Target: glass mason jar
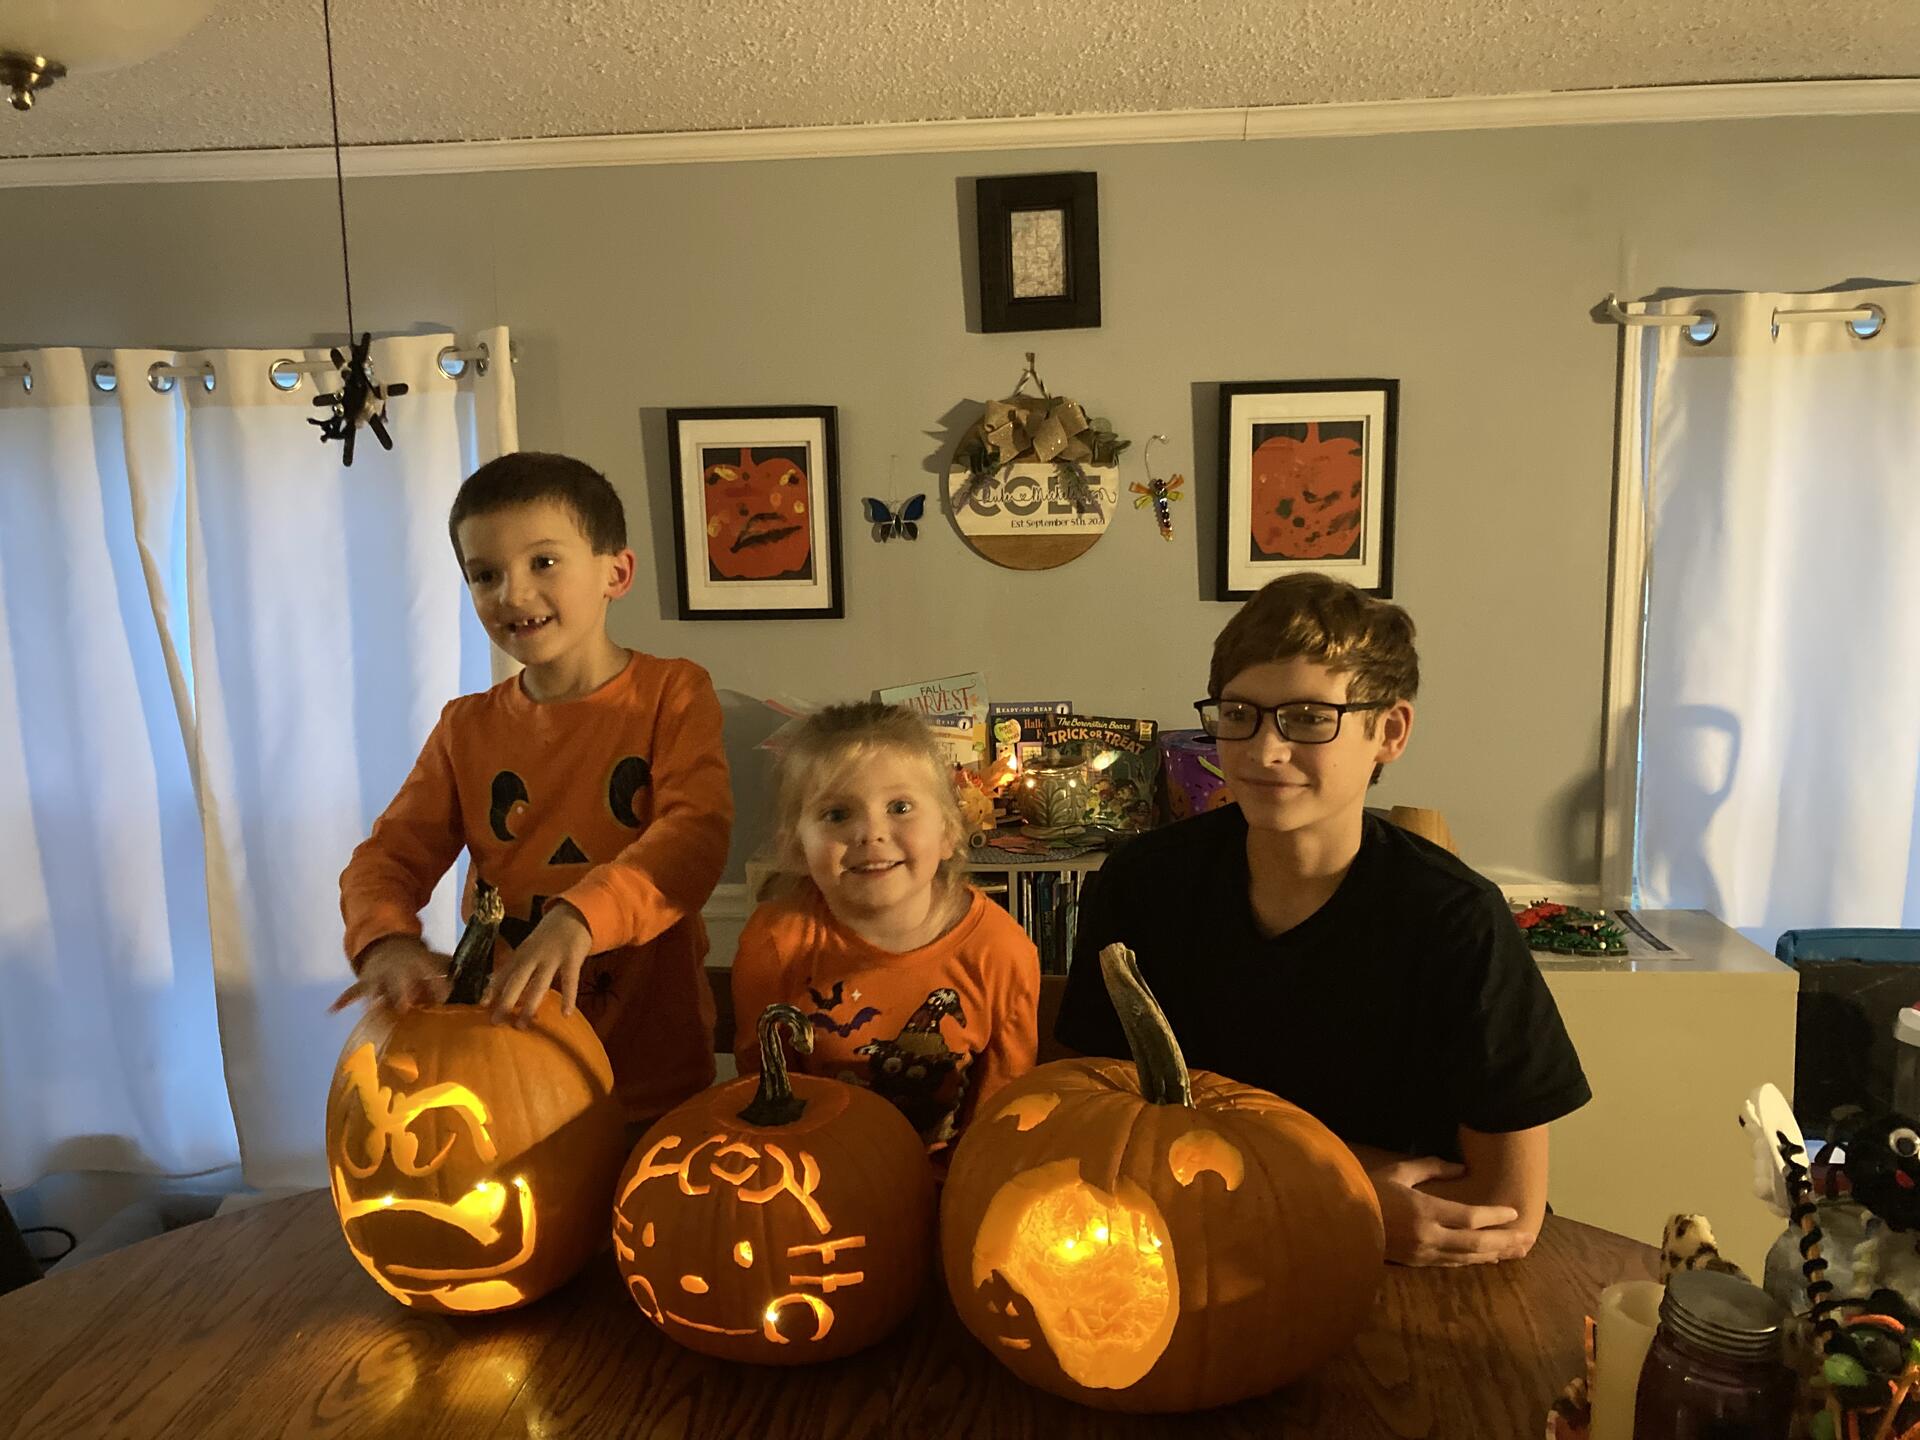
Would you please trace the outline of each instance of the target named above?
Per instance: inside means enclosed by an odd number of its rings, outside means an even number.
[[[1758,1287],[1735,1276],[1709,1271],[1679,1271],[1670,1278],[1660,1309],[1660,1322],[1639,1378],[1635,1409],[1634,1440],[1787,1440],[1797,1390],[1797,1379],[1781,1358],[1781,1334],[1786,1315],[1780,1304]]]

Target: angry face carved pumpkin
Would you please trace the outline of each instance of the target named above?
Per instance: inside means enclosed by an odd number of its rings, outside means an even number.
[[[797,1009],[771,1006],[759,1021],[762,1073],[712,1088],[662,1118],[638,1143],[618,1183],[614,1211],[614,1250],[631,1296],[665,1335],[694,1350],[725,1359],[774,1364],[797,1364],[839,1358],[880,1340],[910,1312],[928,1275],[933,1225],[933,1179],[919,1136],[891,1105],[869,1091],[834,1080],[788,1074],[777,1032],[803,1052],[811,1050],[812,1029]]]
[[[786,576],[804,577],[811,574],[811,523],[808,480],[803,466],[804,452],[773,450],[757,461],[752,449],[740,449],[736,463],[729,452],[706,450],[703,459],[707,550],[713,579],[761,579]]]
[[[1384,1262],[1383,1224],[1371,1183],[1348,1148],[1312,1116],[1266,1092],[1202,1072],[1189,1075],[1168,1027],[1125,946],[1103,951],[1101,964],[1135,1056],[1134,1063],[1074,1059],[1040,1066],[995,1095],[957,1145],[941,1203],[942,1258],[949,1289],[962,1322],[1014,1373],[1032,1385],[1089,1405],[1121,1410],[1177,1411],[1207,1408],[1267,1392],[1310,1370],[1348,1343],[1367,1320]]]
[[[1318,423],[1307,423],[1303,439],[1282,433],[1258,444],[1251,458],[1251,526],[1257,559],[1283,558],[1292,559],[1342,558],[1358,554],[1362,532],[1363,456],[1359,440],[1343,435],[1323,437]]]
[[[559,995],[546,995],[528,1029],[492,1024],[476,987],[460,985],[454,1003],[368,1012],[346,1041],[328,1100],[326,1139],[332,1198],[350,1251],[379,1285],[402,1304],[428,1311],[466,1313],[502,1310],[531,1302],[570,1278],[601,1243],[604,1208],[624,1150],[624,1122],[612,1094],[612,1068],[596,1035],[582,1015],[563,1015]],[[497,893],[490,895],[494,908],[480,941],[471,926],[460,951],[490,953],[499,913]]]

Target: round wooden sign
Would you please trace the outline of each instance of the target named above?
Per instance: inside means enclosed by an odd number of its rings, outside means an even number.
[[[1119,503],[1119,467],[1080,464],[1084,485],[1075,483],[1073,472],[1049,463],[1029,462],[1002,467],[989,478],[972,482],[965,466],[952,466],[947,479],[947,510],[956,528],[978,554],[998,565],[1023,571],[1058,567],[1086,553],[1105,532]]]

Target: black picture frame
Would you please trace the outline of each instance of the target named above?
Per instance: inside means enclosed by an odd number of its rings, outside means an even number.
[[[981,330],[987,333],[1100,327],[1101,319],[1097,173],[1093,172],[1058,172],[978,178],[976,185]],[[1028,213],[1059,211],[1064,219],[1064,285],[1058,293],[1018,295],[1014,247],[1015,217]]]
[[[1381,599],[1392,595],[1399,380],[1366,378],[1221,383],[1219,389],[1216,599],[1247,600],[1265,583],[1284,574],[1318,571],[1344,580]],[[1287,445],[1294,447],[1295,464],[1255,463],[1264,446],[1273,446],[1270,456],[1284,455]],[[1359,505],[1351,523],[1343,499],[1353,489],[1356,458]],[[1348,527],[1358,530],[1350,552],[1334,550],[1334,542]],[[1298,496],[1289,493],[1291,477],[1299,478]]]
[[[679,620],[844,619],[836,407],[786,404],[781,406],[680,408],[666,411]],[[792,552],[793,520],[805,516],[805,566],[775,574],[725,573],[720,567],[728,554],[755,570],[782,547]],[[739,471],[740,501],[730,504],[708,488],[730,482],[708,476],[721,452],[740,452],[724,466]],[[757,498],[786,484],[805,484],[803,509],[791,509],[784,501],[770,508]],[[713,548],[737,514],[742,523],[725,549]],[[784,461],[791,474],[775,472]]]

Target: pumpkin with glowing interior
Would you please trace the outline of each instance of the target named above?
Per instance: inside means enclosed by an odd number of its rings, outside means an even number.
[[[662,1333],[692,1350],[725,1359],[770,1364],[800,1364],[839,1358],[881,1340],[909,1314],[931,1274],[934,1215],[932,1172],[919,1135],[892,1105],[869,1090],[823,1077],[789,1074],[779,1035],[801,1053],[812,1051],[811,1023],[792,1005],[774,1005],[758,1021],[762,1073],[711,1088],[665,1116],[640,1139],[617,1185],[613,1222],[616,1257],[631,1296]]]
[[[1042,1065],[995,1094],[958,1141],[940,1207],[946,1282],[960,1318],[993,1355],[1029,1384],[1089,1405],[1118,1410],[1185,1412],[1268,1392],[1304,1374],[1344,1347],[1366,1323],[1385,1261],[1382,1220],[1371,1182],[1348,1148],[1308,1113],[1266,1092],[1204,1072],[1190,1073],[1130,951],[1115,944],[1100,956],[1135,1062],[1079,1058]]]
[[[345,1042],[327,1103],[326,1146],[332,1197],[350,1251],[383,1290],[412,1309],[452,1313],[492,1312],[527,1304],[568,1280],[604,1242],[604,1208],[625,1151],[625,1123],[612,1089],[612,1065],[591,1026],[579,1013],[563,1014],[559,995],[546,993],[527,1028],[493,1023],[480,999],[500,912],[498,895],[482,885],[481,903],[456,955],[456,1000],[406,1010],[370,1009]]]

